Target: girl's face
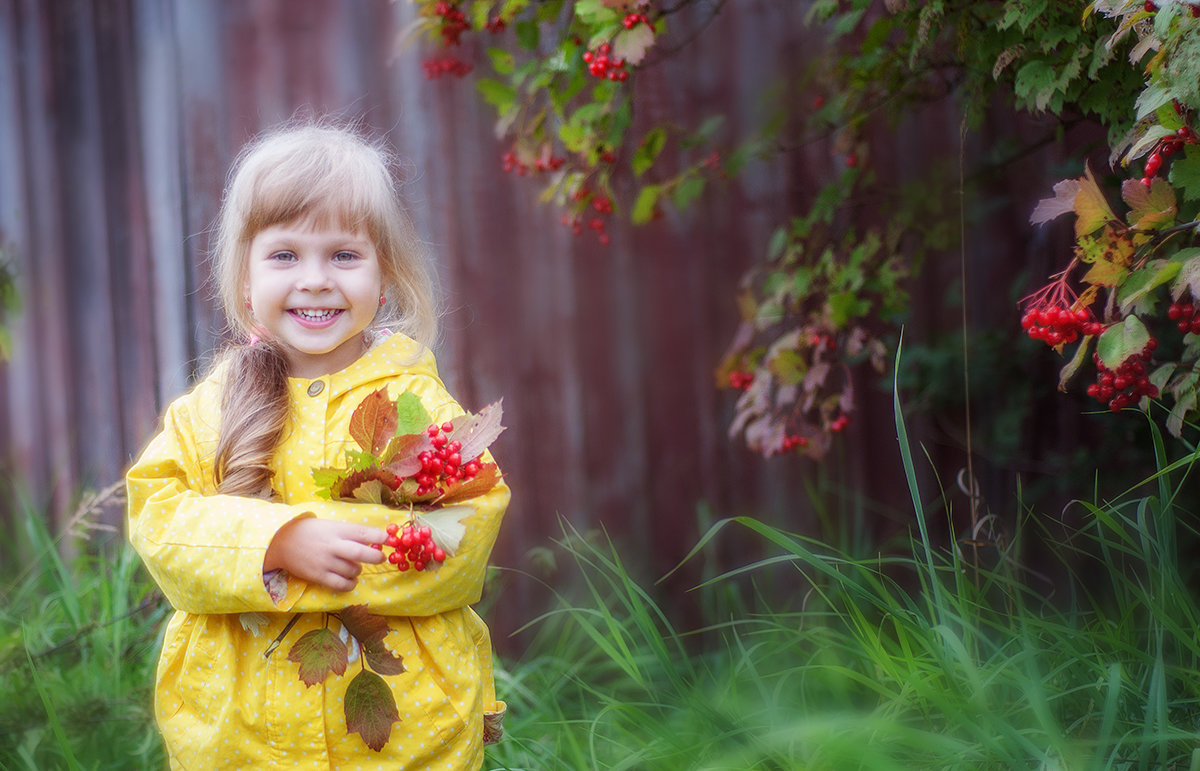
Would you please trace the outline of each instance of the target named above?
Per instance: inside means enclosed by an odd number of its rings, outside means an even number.
[[[372,321],[380,305],[382,278],[376,247],[363,231],[348,231],[334,220],[329,224],[316,224],[311,218],[290,223],[271,226],[257,233],[250,243],[246,290],[254,320],[272,337],[285,345],[292,377],[313,378],[339,371],[354,362],[365,350],[362,333]]]

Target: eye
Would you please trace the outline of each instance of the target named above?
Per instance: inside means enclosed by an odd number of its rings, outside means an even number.
[[[269,259],[277,261],[290,262],[297,259],[294,252],[287,250],[280,250],[270,254]]]
[[[354,252],[346,250],[336,252],[333,256],[333,260],[336,262],[351,262],[359,259],[359,255]]]

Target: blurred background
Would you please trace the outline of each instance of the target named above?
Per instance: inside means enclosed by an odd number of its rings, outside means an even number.
[[[821,462],[797,455],[764,458],[727,434],[737,394],[721,389],[716,371],[738,325],[737,290],[746,272],[762,261],[772,233],[796,202],[845,161],[831,139],[796,147],[709,188],[691,207],[640,227],[612,226],[610,245],[572,235],[529,179],[503,171],[493,112],[467,79],[426,79],[421,62],[429,47],[400,41],[417,10],[408,1],[253,0],[222,2],[151,0],[0,0],[0,242],[16,279],[21,309],[11,320],[12,357],[0,367],[0,443],[4,473],[21,497],[61,526],[83,490],[112,485],[154,432],[161,409],[196,380],[223,341],[209,281],[209,233],[227,169],[240,146],[259,130],[298,114],[335,114],[361,119],[405,159],[404,195],[437,262],[446,311],[438,356],[445,382],[468,410],[503,398],[506,431],[493,449],[515,494],[494,558],[497,565],[552,577],[549,541],[563,533],[560,517],[582,532],[604,529],[652,577],[674,568],[713,520],[744,513],[818,536],[832,527],[878,542],[909,532],[911,503],[896,447],[889,371],[856,374],[857,413]],[[998,106],[981,128],[964,133],[959,108],[943,99],[871,130],[871,168],[898,184],[936,164],[949,164],[945,193],[954,193],[956,162],[978,159],[1014,137],[1053,136],[980,182],[989,193],[945,211],[943,224],[955,235],[970,220],[963,258],[932,261],[913,280],[901,378],[921,452],[918,473],[951,516],[970,507],[956,478],[968,460],[962,334],[971,334],[975,464],[982,494],[1011,498],[1021,477],[1030,499],[1059,507],[1074,459],[1100,463],[1105,442],[1120,465],[1122,436],[1088,424],[1082,399],[1053,392],[1058,360],[1017,328],[1017,299],[1052,271],[1070,244],[1059,231],[1028,226],[1028,213],[1058,177],[1057,148],[1088,138],[1088,126],[1061,126]],[[807,112],[813,100],[802,84],[823,61],[822,33],[803,23],[810,4],[786,0],[690,3],[671,23],[681,44],[658,57],[633,80],[636,125],[670,118],[688,126],[720,113],[732,137],[771,111]],[[500,640],[538,606],[539,582],[506,578]],[[686,568],[671,579],[681,591],[696,579]],[[123,512],[114,506],[102,518],[119,528]],[[995,514],[1009,521],[1018,513],[1006,502]],[[734,538],[721,547],[747,559]]]

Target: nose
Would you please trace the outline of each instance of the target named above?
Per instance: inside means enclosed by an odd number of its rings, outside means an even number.
[[[302,291],[319,292],[331,288],[332,282],[328,266],[324,260],[311,258],[303,261],[300,274],[297,278],[297,288]]]

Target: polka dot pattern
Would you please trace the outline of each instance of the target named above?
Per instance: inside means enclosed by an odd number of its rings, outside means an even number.
[[[175,768],[416,769],[479,769],[483,762],[485,713],[490,731],[506,707],[494,697],[490,639],[485,625],[469,606],[479,598],[488,558],[510,497],[503,483],[475,500],[460,550],[437,571],[400,573],[389,565],[365,565],[356,589],[340,594],[291,578],[276,603],[264,586],[262,564],[269,541],[283,524],[297,517],[318,516],[384,527],[397,513],[382,506],[318,500],[311,468],[344,463],[350,414],[368,393],[385,386],[393,398],[404,390],[416,392],[436,422],[447,420],[463,412],[441,384],[432,355],[402,334],[383,339],[349,368],[321,379],[324,387],[312,387],[313,380],[290,380],[291,419],[274,461],[277,502],[216,494],[212,471],[220,404],[220,369],[168,408],[162,430],[128,474],[130,539],[176,611],[167,626],[157,677],[155,712]],[[406,672],[385,678],[401,713],[387,745],[377,754],[346,729],[343,698],[357,667],[309,688],[298,677],[298,665],[287,660],[287,650],[304,632],[324,626],[324,612],[364,603],[390,619],[385,644],[404,661]],[[263,653],[296,613],[301,615],[277,651],[266,657]]]

